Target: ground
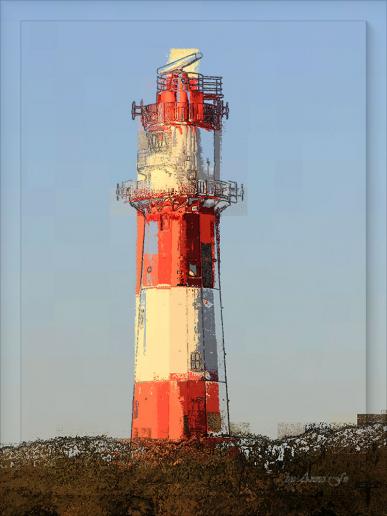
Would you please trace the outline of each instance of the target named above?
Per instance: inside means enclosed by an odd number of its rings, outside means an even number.
[[[16,447],[3,446],[0,451],[0,514],[7,516],[48,515],[84,516],[121,515],[193,515],[334,516],[387,515],[387,465],[386,428],[378,424],[360,428],[350,427],[338,430],[322,427],[311,429],[301,436],[275,440],[255,435],[239,435],[231,439],[195,440],[173,443],[158,441],[125,441],[103,437],[67,437],[24,443]]]

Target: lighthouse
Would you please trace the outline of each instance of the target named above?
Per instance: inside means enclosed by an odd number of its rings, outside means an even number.
[[[156,99],[152,104],[132,103],[132,119],[139,117],[141,122],[138,133],[137,178],[117,185],[117,199],[128,203],[137,210],[136,284],[136,310],[134,340],[135,365],[132,410],[131,437],[175,440],[229,434],[229,409],[220,276],[220,214],[227,207],[243,198],[243,187],[234,182],[220,180],[220,160],[222,123],[229,113],[228,104],[223,101],[222,76],[205,76],[197,71],[202,56],[198,49],[171,49],[168,63],[157,69]],[[210,156],[203,155],[204,140],[210,141]]]

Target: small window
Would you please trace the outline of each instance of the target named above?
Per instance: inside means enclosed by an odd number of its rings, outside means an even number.
[[[139,418],[138,417],[138,412],[139,404],[138,400],[135,400],[134,406],[133,409],[133,419]]]
[[[188,272],[189,276],[193,277],[197,276],[197,268],[196,264],[190,263],[189,264],[189,268]]]
[[[212,249],[212,244],[201,244],[202,263],[202,267],[203,287],[208,288],[213,288],[213,272]]]
[[[202,360],[200,352],[192,352],[191,355],[191,370],[194,371],[200,371],[203,369],[202,364]]]
[[[168,215],[164,214],[162,214],[160,218],[160,228],[161,230],[165,230],[169,229],[170,225],[170,220]]]
[[[189,436],[190,432],[189,426],[189,422],[188,415],[184,415],[183,417],[184,433],[185,436]]]

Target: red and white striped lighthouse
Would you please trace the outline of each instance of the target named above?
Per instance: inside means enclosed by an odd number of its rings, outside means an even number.
[[[220,180],[220,149],[222,117],[228,118],[228,105],[223,103],[222,78],[198,74],[197,67],[202,55],[197,49],[171,49],[168,64],[158,69],[156,103],[132,105],[132,117],[141,116],[137,162],[137,180],[117,184],[117,196],[137,209],[137,261],[135,347],[135,379],[132,409],[132,437],[179,440],[193,436],[204,436],[229,433],[229,418],[220,279],[219,226],[220,212],[243,196],[243,189],[234,182]],[[212,137],[212,162],[203,160],[201,138],[203,131]]]

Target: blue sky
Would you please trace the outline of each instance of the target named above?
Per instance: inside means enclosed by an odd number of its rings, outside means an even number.
[[[222,225],[222,280],[231,411],[231,421],[250,421],[253,431],[274,435],[279,421],[345,420],[365,410],[366,190],[366,155],[365,22],[340,22],[144,22],[112,21],[90,22],[35,21],[22,23],[22,185],[21,282],[22,304],[22,438],[74,433],[129,435],[133,347],[135,214],[131,209],[114,202],[115,182],[136,177],[136,123],[130,120],[131,100],[154,101],[155,69],[164,63],[170,47],[198,47],[204,54],[200,70],[206,74],[223,75],[225,99],[231,106],[223,137],[222,177],[245,183],[248,194],[243,208],[226,210]],[[147,9],[133,3],[139,18]]]

